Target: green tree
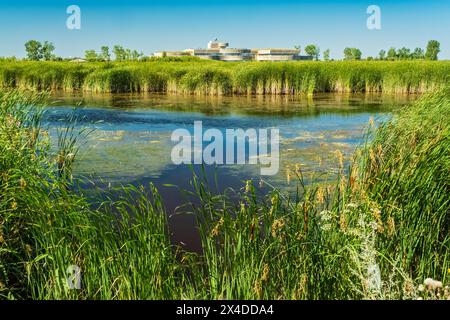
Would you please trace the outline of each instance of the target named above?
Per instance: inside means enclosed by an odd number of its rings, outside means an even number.
[[[127,48],[126,50],[125,48],[125,55],[124,60],[127,61],[132,60],[132,52],[131,50]]]
[[[411,53],[409,48],[403,47],[397,51],[397,58],[401,60],[406,60],[411,58]]]
[[[25,47],[27,54],[27,58],[30,60],[34,61],[38,61],[42,59],[42,45],[39,41],[33,40],[31,40],[25,43]]]
[[[382,49],[382,51],[381,49],[378,55],[379,60],[385,60],[386,58],[386,51]]]
[[[111,60],[111,55],[109,51],[109,47],[107,46],[102,46],[101,49],[101,53],[100,57],[103,61],[107,61],[107,62]]]
[[[113,48],[113,52],[116,58],[116,61],[125,61],[127,57],[126,56],[126,51],[123,47],[119,45],[115,45]]]
[[[440,43],[436,40],[430,40],[427,45],[427,46],[425,54],[425,58],[428,60],[438,60],[438,55],[440,51]]]
[[[412,58],[415,59],[424,59],[425,55],[424,50],[422,48],[416,47],[418,48],[415,48],[412,54]]]
[[[352,53],[354,61],[355,60],[361,60],[362,54],[361,50],[357,48],[352,48]]]
[[[314,57],[316,61],[319,60],[320,50],[321,49],[317,46],[313,44],[312,44],[305,46],[305,52],[309,55]]]
[[[323,57],[324,61],[330,61],[330,49],[328,49],[323,52]]]
[[[131,60],[135,61],[140,60],[143,55],[143,53],[139,53],[137,50],[133,50],[131,53]]]
[[[86,50],[85,53],[85,59],[91,62],[96,61],[98,60],[98,56],[95,50]]]
[[[357,48],[352,48],[346,47],[344,50],[344,60],[361,60],[362,52]]]
[[[344,54],[344,60],[352,60],[352,52],[351,48],[347,47],[346,47],[343,52]]]
[[[47,41],[46,40],[42,46],[41,51],[43,59],[46,61],[54,60],[55,58],[55,54],[54,56],[53,52],[55,49],[53,43]]]
[[[393,47],[392,47],[388,50],[387,55],[387,59],[390,60],[396,60],[397,58],[397,53],[395,48]]]

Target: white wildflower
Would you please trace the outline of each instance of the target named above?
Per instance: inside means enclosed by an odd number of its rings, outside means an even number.
[[[427,290],[431,291],[435,291],[435,290],[443,288],[442,287],[442,282],[435,280],[432,279],[432,278],[428,278],[424,280],[424,286],[425,286]]]

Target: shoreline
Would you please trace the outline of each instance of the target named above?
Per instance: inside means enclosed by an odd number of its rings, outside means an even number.
[[[0,61],[0,88],[13,88],[24,90],[78,92],[107,93],[159,93],[201,96],[250,96],[254,95],[277,96],[307,96],[323,93],[366,93],[401,94],[422,94],[438,90],[450,82],[450,61],[353,61],[309,62],[235,62],[229,63],[210,61],[191,61],[171,62],[163,61],[147,62],[97,62],[93,63],[11,61]]]

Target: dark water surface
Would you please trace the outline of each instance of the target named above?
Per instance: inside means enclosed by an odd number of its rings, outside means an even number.
[[[90,134],[79,138],[81,146],[74,169],[74,175],[83,179],[85,188],[100,187],[106,188],[121,184],[148,185],[151,181],[158,188],[169,214],[174,242],[186,244],[188,248],[198,247],[198,237],[194,234],[194,217],[174,213],[183,211],[176,208],[189,200],[180,189],[191,189],[192,170],[201,173],[201,166],[174,165],[171,160],[171,149],[176,144],[169,140],[174,129],[185,128],[192,132],[194,121],[202,121],[204,131],[210,128],[216,128],[223,132],[225,129],[278,128],[280,133],[280,156],[278,175],[261,177],[259,165],[224,165],[204,167],[208,181],[216,181],[219,191],[229,187],[237,189],[244,187],[245,180],[252,179],[257,186],[261,178],[275,187],[290,190],[295,187],[295,182],[287,179],[288,173],[295,171],[295,166],[300,166],[307,179],[332,179],[337,166],[336,149],[343,153],[346,160],[350,158],[356,147],[362,143],[363,136],[371,117],[377,122],[387,118],[390,112],[414,100],[416,96],[350,95],[325,94],[312,97],[259,96],[255,97],[212,97],[149,95],[79,95],[55,94],[45,116],[45,123],[52,129],[66,126],[65,120],[73,115],[77,120],[76,127],[93,130]]]

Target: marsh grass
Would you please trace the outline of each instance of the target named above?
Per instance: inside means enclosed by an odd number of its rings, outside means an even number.
[[[237,207],[227,203],[227,197],[219,197],[208,192],[207,185],[196,184],[202,205],[197,211],[210,283],[209,297],[242,298],[344,299],[365,298],[413,298],[417,296],[417,284],[429,277],[438,278],[448,284],[450,236],[450,180],[448,172],[450,165],[450,123],[447,116],[450,111],[450,90],[446,90],[425,97],[411,107],[407,107],[378,129],[369,128],[367,142],[356,154],[349,174],[345,175],[341,164],[341,174],[337,183],[331,187],[313,186],[304,187],[302,172],[296,172],[301,191],[298,199],[290,199],[275,190],[264,203],[257,202],[252,183],[248,184]]]
[[[70,165],[62,164],[68,170],[61,174],[61,162],[77,147],[69,134],[60,136],[59,148],[52,149],[45,130],[40,123],[45,96],[9,92],[0,94],[0,294],[1,298],[68,299],[378,299],[412,299],[421,296],[419,285],[428,277],[440,280],[447,286],[449,279],[449,212],[450,122],[446,115],[450,114],[449,89],[443,89],[402,110],[378,129],[369,126],[367,141],[356,153],[351,167],[347,171],[337,152],[340,175],[334,184],[306,184],[299,166],[292,173],[291,183],[298,182],[298,194],[291,197],[276,189],[261,198],[257,196],[256,187],[250,180],[241,190],[219,194],[211,192],[210,185],[205,179],[194,175],[192,183],[197,202],[190,211],[195,215],[202,244],[202,253],[186,252],[170,243],[170,233],[163,203],[154,187],[122,187],[102,195],[103,201],[85,196],[70,179]],[[66,280],[66,268],[77,264],[82,270],[82,290],[69,290]],[[438,297],[435,291],[425,297],[445,298],[443,291]]]
[[[4,298],[37,298],[41,299],[82,298],[135,298],[142,297],[169,298],[175,295],[174,291],[179,291],[173,281],[177,269],[169,241],[165,214],[158,196],[151,197],[143,190],[130,187],[121,189],[122,198],[113,202],[103,202],[94,209],[88,203],[87,199],[73,191],[68,185],[73,185],[70,180],[70,164],[73,160],[74,144],[69,130],[59,135],[57,150],[52,151],[46,131],[40,126],[42,96],[38,95],[24,96],[16,92],[0,94],[1,151],[0,246],[0,295]],[[78,265],[83,271],[83,291],[69,290],[66,280],[66,269],[71,265]]]
[[[378,92],[402,94],[432,92],[444,86],[449,81],[450,65],[449,61],[346,61],[324,62],[254,62],[228,63],[190,59],[182,59],[178,61],[166,61],[162,59],[148,62],[104,63],[40,62],[0,61],[0,87],[41,90],[87,91],[92,92],[162,92],[203,95],[257,94],[278,95],[284,94],[291,95],[308,94],[324,92]]]

